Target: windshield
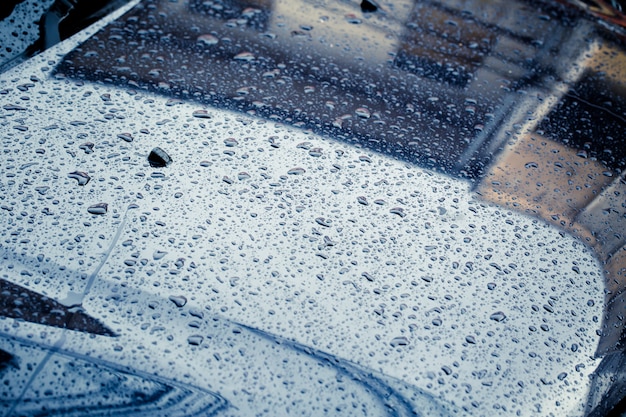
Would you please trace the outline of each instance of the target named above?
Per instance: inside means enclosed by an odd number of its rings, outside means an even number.
[[[625,57],[620,34],[557,4],[466,1],[408,2],[159,1],[142,1],[1,76],[3,160],[0,166],[2,222],[0,377],[5,382],[0,402],[6,414],[91,414],[107,409],[118,413],[167,411],[166,415],[404,414],[604,415],[622,402],[625,240],[624,67]]]

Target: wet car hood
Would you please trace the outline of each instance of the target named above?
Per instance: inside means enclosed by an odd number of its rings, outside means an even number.
[[[526,4],[468,2],[372,4],[375,10],[354,3],[268,4],[145,1],[126,9],[0,76],[3,153],[0,174],[2,229],[0,283],[2,409],[6,415],[36,414],[44,409],[59,414],[276,415],[336,413],[390,415],[590,414],[603,413],[619,401],[619,384],[605,382],[621,378],[624,246],[624,148],[618,135],[624,124],[621,44],[592,22],[548,8],[542,13]]]

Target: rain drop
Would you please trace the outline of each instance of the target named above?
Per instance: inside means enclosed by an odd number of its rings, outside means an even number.
[[[224,142],[225,146],[230,147],[235,147],[238,145],[238,141],[236,139],[232,138],[228,138],[224,140]]]
[[[255,56],[250,52],[242,52],[234,56],[235,61],[236,60],[243,61],[251,61],[255,59]]]
[[[105,215],[108,209],[108,204],[106,203],[99,203],[88,207],[87,211],[91,214],[100,215]]]
[[[178,307],[180,308],[184,306],[187,302],[187,301],[186,297],[182,296],[170,296],[169,299],[171,301]]]
[[[91,179],[89,175],[85,172],[79,171],[75,171],[67,175],[69,178],[77,180],[79,186],[83,186],[87,184],[90,180]]]
[[[316,223],[322,226],[326,227],[330,227],[332,223],[332,221],[328,219],[326,219],[322,217],[319,217],[315,219]]]
[[[369,119],[371,116],[371,115],[370,111],[366,108],[360,107],[355,110],[356,115],[361,118],[365,119]]]
[[[151,167],[155,168],[159,168],[164,167],[168,165],[172,162],[171,158],[165,151],[158,147],[155,147],[150,153],[148,157],[148,161]]]
[[[163,258],[169,252],[158,250],[153,253],[153,259],[155,260],[159,260]]]
[[[210,34],[204,34],[197,37],[197,42],[200,44],[209,46],[217,44],[220,40],[218,38]]]
[[[199,335],[191,335],[193,336],[189,336],[187,340],[189,345],[195,346],[199,346],[203,341],[203,336]]]
[[[193,117],[204,119],[208,119],[212,117],[211,116],[208,112],[207,110],[202,110],[202,109],[200,110],[195,110],[192,114]]]
[[[406,215],[403,208],[397,207],[390,209],[390,213],[395,214],[401,217],[405,217]]]
[[[78,147],[86,153],[86,154],[90,154],[93,152],[94,144],[90,142],[87,142],[83,144]]]
[[[409,342],[407,338],[403,336],[399,337],[396,337],[391,340],[390,344],[392,347],[405,346],[409,344]]]
[[[117,135],[117,137],[127,142],[131,142],[134,140],[133,136],[129,133],[121,133]]]
[[[506,319],[506,315],[503,312],[499,311],[490,315],[490,319],[499,322],[501,322]]]

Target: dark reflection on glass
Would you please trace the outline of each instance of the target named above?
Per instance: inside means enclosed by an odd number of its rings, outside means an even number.
[[[469,13],[455,13],[442,5],[423,3],[416,3],[402,36],[402,41],[394,62],[397,67],[420,76],[446,82],[459,88],[465,87],[472,79],[475,72],[482,64],[484,59],[489,53],[491,47],[496,41],[497,32],[482,22],[470,18]]]
[[[69,76],[114,83],[132,88],[143,88],[220,107],[237,110],[310,129],[450,173],[473,177],[480,171],[480,148],[486,137],[482,132],[487,125],[495,123],[494,115],[511,88],[523,84],[537,71],[538,65],[518,59],[517,55],[531,55],[536,52],[528,36],[520,36],[473,15],[454,5],[443,8],[440,3],[397,3],[393,14],[385,12],[363,13],[356,4],[290,4],[263,2],[181,2],[149,1],[139,5],[120,20],[113,23],[65,58],[57,72]],[[537,31],[544,30],[545,22],[540,20]],[[499,15],[488,17],[497,22]]]

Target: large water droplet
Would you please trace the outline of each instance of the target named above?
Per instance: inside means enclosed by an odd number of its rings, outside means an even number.
[[[367,108],[361,107],[355,110],[356,115],[361,118],[365,119],[369,119],[371,117],[371,113],[370,112]]]
[[[78,147],[86,153],[86,154],[90,154],[93,152],[94,144],[90,142],[87,142],[83,144]]]
[[[171,301],[178,307],[180,308],[184,306],[187,302],[187,301],[186,297],[182,296],[170,296],[169,299]]]
[[[322,152],[323,153],[321,148],[314,148],[309,151],[309,155],[313,157],[318,157],[322,156]]]
[[[92,214],[99,215],[105,215],[108,209],[108,204],[106,203],[99,203],[88,207],[87,211]]]
[[[251,61],[255,59],[255,56],[250,52],[242,52],[234,56],[235,61],[236,60],[243,61]]]
[[[151,167],[157,168],[164,167],[168,165],[172,162],[171,158],[165,151],[158,147],[155,147],[150,153],[148,157],[148,161]]]
[[[156,250],[153,254],[153,259],[155,260],[159,260],[163,258],[169,252],[158,250]]]
[[[499,322],[501,322],[506,319],[506,315],[503,312],[499,311],[490,315],[490,319]]]
[[[365,278],[370,282],[374,282],[374,277],[367,272],[364,272],[360,275]]]
[[[395,207],[395,208],[390,209],[390,213],[395,214],[401,217],[405,217],[406,215],[403,208],[399,207]]]
[[[409,342],[407,338],[403,336],[399,336],[401,337],[396,337],[391,340],[390,344],[392,347],[405,346],[409,344]]]
[[[238,145],[238,141],[234,138],[228,138],[224,140],[224,144],[228,147],[234,147]]]
[[[330,227],[332,223],[332,221],[328,219],[326,219],[322,217],[319,217],[315,219],[316,223],[322,226],[326,227]]]
[[[87,184],[90,180],[91,179],[89,175],[85,172],[79,171],[75,171],[67,175],[69,178],[77,180],[79,186],[83,186]]]
[[[209,34],[204,34],[197,37],[197,42],[200,44],[208,46],[214,45],[218,43],[219,39],[213,35]]]
[[[208,112],[209,111],[205,110],[201,109],[202,110],[196,110],[192,113],[193,117],[204,119],[208,119],[212,117],[211,116]]]
[[[117,137],[127,142],[131,142],[134,140],[133,136],[129,133],[121,133],[117,135]]]
[[[203,336],[199,335],[191,335],[193,336],[189,336],[187,340],[190,345],[195,346],[199,346],[203,341]]]

